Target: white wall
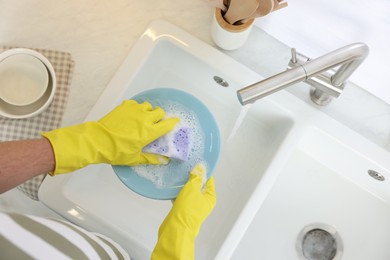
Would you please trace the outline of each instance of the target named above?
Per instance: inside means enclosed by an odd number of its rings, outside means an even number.
[[[261,18],[257,18],[255,24],[278,39],[309,57],[314,58],[353,42],[365,42],[370,48],[370,54],[361,66],[351,77],[352,81],[390,104],[390,0],[350,0],[346,1],[334,0],[286,0],[289,6]]]

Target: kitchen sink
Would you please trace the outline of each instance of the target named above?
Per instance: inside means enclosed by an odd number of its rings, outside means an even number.
[[[218,203],[213,213],[206,222],[197,242],[197,254],[202,259],[213,257],[234,224],[251,194],[263,176],[293,124],[288,112],[271,101],[266,101],[250,109],[241,107],[236,97],[236,89],[260,79],[259,75],[247,69],[210,46],[208,46],[164,21],[159,21],[151,24],[124,62],[90,113],[86,121],[98,119],[124,100],[130,98],[140,92],[156,88],[172,88],[182,90],[194,96],[204,103],[214,116],[220,131],[222,148],[218,165],[214,173],[217,185]],[[171,207],[171,201],[158,201],[145,198],[131,191],[121,183],[109,165],[94,165],[78,171],[73,174],[46,179],[39,193],[40,199],[47,205],[66,218],[82,226],[109,236],[121,243],[135,259],[148,259],[156,241],[159,226]],[[222,86],[221,81],[230,86]],[[52,192],[59,194],[53,198]]]
[[[159,20],[152,23],[134,46],[89,114],[85,121],[97,120],[123,101],[145,90],[157,88],[172,88],[184,91],[201,100],[215,117],[221,136],[221,149],[220,160],[213,174],[216,182],[217,206],[203,225],[196,241],[196,259],[260,259],[293,259],[292,254],[297,255],[295,242],[300,230],[306,225],[319,222],[335,228],[341,236],[345,257],[352,250],[364,250],[363,242],[371,250],[382,245],[369,237],[375,234],[383,241],[388,241],[390,224],[384,221],[390,218],[390,194],[388,153],[285,91],[273,94],[249,106],[242,107],[237,100],[236,90],[260,80],[262,76],[255,73],[216,49],[204,43],[166,21]],[[128,189],[116,176],[111,166],[102,164],[89,166],[70,174],[46,178],[39,192],[39,198],[46,205],[67,219],[85,228],[111,237],[123,246],[134,259],[149,259],[156,241],[159,226],[171,208],[171,202],[145,198]],[[369,169],[379,172],[386,177],[386,181],[376,181],[366,174]],[[268,257],[274,245],[276,251],[281,250],[289,254],[282,257]],[[384,246],[380,255],[390,257]],[[375,215],[375,223],[369,221]]]

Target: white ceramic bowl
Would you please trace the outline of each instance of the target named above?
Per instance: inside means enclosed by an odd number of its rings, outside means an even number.
[[[38,52],[30,49],[16,48],[0,53],[0,84],[0,88],[5,85],[5,89],[0,90],[0,115],[5,117],[17,119],[32,117],[37,115],[45,110],[50,104],[54,97],[56,89],[56,77],[54,69],[52,65],[47,58]],[[12,91],[12,87],[7,83],[13,82],[14,86],[19,84],[18,80],[26,82],[30,84],[35,84],[36,89],[34,91],[24,88],[27,86],[17,86],[17,91]],[[2,69],[8,73],[1,74]],[[12,67],[12,73],[7,69]]]
[[[3,59],[0,63],[0,98],[4,101],[12,105],[19,106],[24,106],[32,104],[42,97],[48,87],[49,77],[47,67],[37,58],[28,54],[15,54]]]

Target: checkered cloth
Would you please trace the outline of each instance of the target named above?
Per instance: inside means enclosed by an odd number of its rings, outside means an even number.
[[[57,87],[54,99],[49,107],[43,112],[36,116],[24,119],[11,119],[0,116],[0,141],[4,141],[28,139],[36,138],[40,137],[40,132],[53,130],[60,126],[62,118],[67,102],[73,71],[74,63],[69,53],[51,50],[37,49],[32,49],[39,52],[47,58],[51,63],[56,73],[57,81]],[[38,200],[38,191],[40,186],[46,175],[45,173],[30,180],[18,186],[19,191],[20,190],[29,197],[35,200]],[[13,46],[0,46],[0,52],[17,47]]]

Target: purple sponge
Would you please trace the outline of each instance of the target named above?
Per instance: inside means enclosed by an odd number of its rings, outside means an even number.
[[[191,132],[192,134],[191,128],[183,126],[178,126],[167,134],[161,137],[144,147],[143,152],[149,153],[153,153],[163,155],[172,159],[177,159],[183,161],[187,161],[189,158],[189,153],[192,145],[191,138]]]

